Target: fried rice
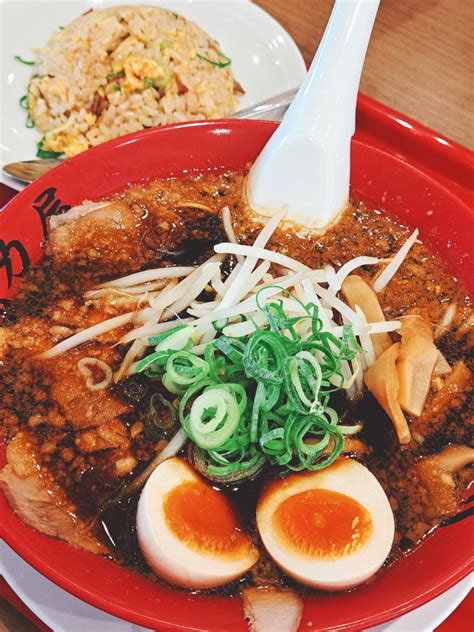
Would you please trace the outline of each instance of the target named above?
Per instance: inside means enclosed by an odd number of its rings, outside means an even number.
[[[28,109],[34,124],[45,134],[39,145],[42,152],[55,152],[69,156],[77,154],[92,146],[121,135],[159,125],[187,120],[216,118],[228,115],[236,110],[243,90],[233,77],[229,59],[221,50],[217,42],[196,24],[169,10],[145,5],[136,5],[90,10],[50,37],[44,48],[36,50],[36,62],[28,90]]]

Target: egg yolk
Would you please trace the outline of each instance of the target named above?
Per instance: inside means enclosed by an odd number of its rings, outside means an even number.
[[[225,496],[202,482],[187,481],[169,491],[164,500],[163,508],[167,525],[179,540],[195,550],[222,556],[231,556],[241,551],[242,547],[250,545],[247,537],[242,533],[238,517],[233,507]]]
[[[372,520],[367,510],[360,503],[346,495],[331,490],[321,489],[311,489],[288,497],[280,504],[273,515],[273,525],[276,536],[286,548],[297,554],[315,559],[334,560],[352,554],[367,541],[372,531]]]

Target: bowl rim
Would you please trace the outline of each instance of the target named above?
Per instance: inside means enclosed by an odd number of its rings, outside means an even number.
[[[99,598],[85,587],[77,584],[71,578],[55,575],[54,568],[49,562],[45,563],[39,554],[29,547],[28,543],[2,522],[0,534],[17,553],[43,575],[65,590],[91,604],[116,616],[120,616],[128,621],[139,622],[139,618],[117,603],[111,605],[100,597]],[[377,625],[407,613],[431,600],[450,588],[468,574],[472,567],[472,561],[467,557],[464,562],[441,581],[410,600],[374,615],[366,617],[356,625],[338,625],[331,629],[358,630],[369,625]],[[236,127],[252,125],[264,126],[269,129],[275,128],[277,124],[272,121],[249,121],[220,119],[215,121],[198,121],[167,125],[154,130],[145,130],[109,141],[86,152],[102,152],[102,148],[113,149],[139,142],[142,137],[147,137],[151,134],[159,134],[178,128],[189,128],[218,129],[222,127]],[[59,165],[36,181],[38,184],[49,181],[50,175],[69,168],[80,160],[87,161],[86,154],[82,154]],[[5,210],[22,202],[30,192],[30,186],[17,195],[0,210],[0,221]],[[392,158],[405,162],[404,160],[388,152],[362,141],[355,140],[377,152],[385,153]],[[159,625],[169,626],[173,625],[175,629],[179,629],[179,625],[158,621]],[[144,625],[150,625],[150,618],[143,618],[140,623]],[[456,191],[449,192],[464,205],[464,201],[456,196]]]

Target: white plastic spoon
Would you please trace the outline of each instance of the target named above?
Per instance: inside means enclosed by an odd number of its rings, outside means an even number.
[[[347,203],[349,194],[350,156],[350,142],[355,130],[355,114],[358,86],[370,36],[380,0],[336,0],[327,27],[309,71],[295,98],[284,117],[282,122],[265,147],[250,170],[247,181],[247,195],[250,206],[258,213],[268,216],[284,205],[289,205],[286,218],[309,228],[322,230],[334,222]]]

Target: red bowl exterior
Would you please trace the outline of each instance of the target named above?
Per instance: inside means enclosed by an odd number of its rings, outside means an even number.
[[[0,212],[0,297],[9,298],[20,279],[25,265],[40,260],[47,216],[87,199],[96,199],[137,181],[208,170],[238,169],[253,161],[276,127],[272,122],[234,120],[188,123],[145,131],[109,142],[65,162],[25,189]],[[8,544],[39,571],[72,594],[110,613],[146,627],[163,630],[205,630],[223,632],[246,630],[239,599],[193,595],[157,585],[104,559],[76,549],[31,530],[20,521],[1,496],[2,535]],[[354,196],[384,209],[409,225],[419,227],[422,238],[441,254],[456,273],[474,290],[474,261],[472,255],[472,233],[473,213],[459,184],[445,178],[440,182],[435,173],[402,156],[394,156],[389,147],[376,148],[370,138],[361,136],[353,141],[351,184]],[[471,520],[462,520],[436,530],[421,546],[380,574],[368,584],[349,593],[324,594],[306,598],[301,630],[359,630],[401,615],[433,598],[463,578],[473,566],[465,546],[471,540]]]

